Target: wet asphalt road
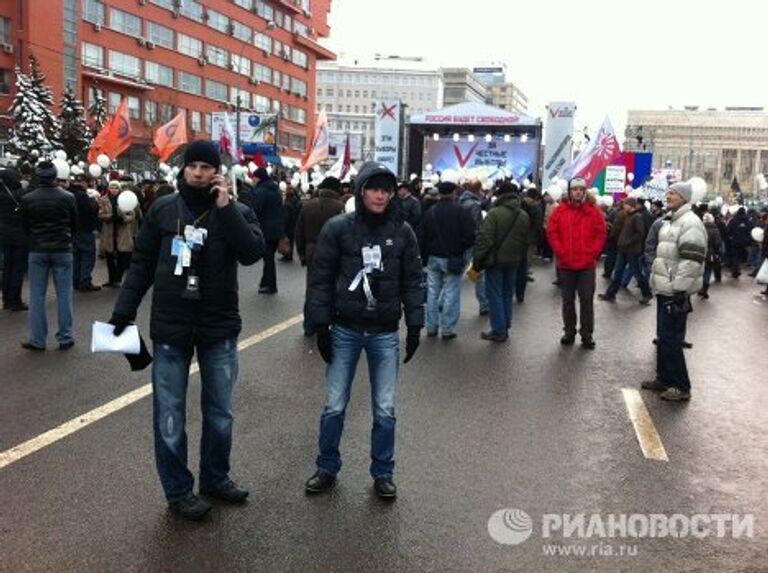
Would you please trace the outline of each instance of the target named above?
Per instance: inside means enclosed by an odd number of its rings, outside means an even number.
[[[232,476],[252,490],[246,507],[216,505],[207,523],[182,523],[168,514],[152,460],[151,401],[148,397],[0,470],[0,571],[470,571],[768,571],[768,429],[765,338],[768,305],[751,282],[727,280],[711,289],[712,299],[696,304],[687,335],[695,347],[687,352],[694,396],[689,404],[669,404],[643,392],[643,397],[669,457],[668,463],[644,459],[621,393],[654,373],[655,309],[638,306],[632,293],[622,292],[616,305],[597,302],[597,351],[560,347],[559,301],[550,266],[537,266],[525,303],[516,307],[509,344],[490,344],[477,338],[487,322],[479,317],[470,286],[465,283],[458,340],[424,339],[415,359],[403,368],[398,407],[397,502],[385,504],[373,495],[368,471],[370,413],[367,368],[361,363],[349,407],[342,449],[345,464],[333,494],[307,499],[302,484],[313,471],[318,423],[324,397],[323,362],[297,324],[240,352]],[[115,291],[75,295],[77,346],[70,352],[27,353],[17,346],[27,332],[24,315],[4,312],[0,318],[0,451],[6,450],[149,382],[148,372],[131,374],[123,357],[89,354],[89,331],[92,320],[109,318]],[[542,538],[543,514],[752,514],[754,521],[753,538],[646,538],[640,539]],[[244,339],[296,315],[302,310],[303,270],[295,263],[278,265],[280,294],[269,297],[255,293],[261,265],[240,271]],[[488,534],[488,518],[501,508],[518,508],[532,517],[532,536],[518,545],[500,545]],[[200,424],[198,375],[190,383],[188,422],[191,467],[196,467]],[[548,556],[544,544],[585,546],[590,556]],[[149,304],[145,304],[138,323],[146,327]],[[637,555],[611,556],[625,547]]]

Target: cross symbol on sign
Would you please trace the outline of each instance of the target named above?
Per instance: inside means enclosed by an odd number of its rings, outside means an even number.
[[[379,114],[380,119],[384,119],[387,116],[391,117],[391,119],[395,120],[394,111],[398,104],[394,104],[390,107],[385,106],[383,103]]]

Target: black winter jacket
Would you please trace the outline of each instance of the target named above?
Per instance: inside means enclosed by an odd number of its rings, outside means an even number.
[[[241,329],[238,298],[238,262],[248,266],[260,259],[264,252],[264,241],[253,211],[245,205],[232,201],[226,207],[219,209],[214,205],[200,226],[207,228],[208,232],[196,271],[199,281],[200,300],[188,300],[181,297],[187,282],[187,270],[180,276],[173,275],[177,257],[171,255],[171,245],[178,228],[180,207],[183,215],[181,229],[192,220],[179,194],[158,197],[145,217],[134,247],[131,264],[114,309],[115,314],[134,319],[139,305],[148,288],[153,285],[150,336],[157,343],[186,347],[196,344],[205,345],[236,337]]]
[[[253,190],[251,201],[251,206],[255,213],[262,230],[265,241],[277,241],[284,236],[284,224],[283,203],[281,194],[277,184],[272,179],[259,183]]]
[[[75,198],[78,212],[78,232],[85,233],[91,233],[97,229],[99,225],[99,221],[98,217],[99,207],[98,202],[93,198],[88,195],[85,188],[78,186],[70,186]]]
[[[6,175],[6,170],[3,170],[0,174],[2,181],[0,185],[0,244],[10,246],[15,246],[19,247],[27,245],[27,238],[23,226],[21,207],[21,200],[24,193],[18,182],[18,176],[14,176]]]
[[[395,200],[390,202],[383,223],[373,226],[366,222],[366,211],[362,204],[361,195],[365,182],[374,175],[385,174],[392,176],[393,188],[395,184],[394,176],[385,168],[373,162],[362,167],[355,181],[357,206],[354,213],[338,215],[327,222],[322,229],[314,254],[313,271],[307,303],[310,321],[316,325],[338,324],[359,330],[390,332],[398,330],[399,321],[404,310],[406,326],[410,329],[423,328],[425,292],[419,247],[413,230],[408,224],[400,221]],[[379,245],[382,252],[383,270],[374,270],[369,276],[372,291],[377,303],[375,309],[368,310],[362,282],[351,293],[349,287],[363,267],[361,247]]]
[[[22,218],[24,230],[29,240],[30,251],[51,253],[71,251],[73,238],[77,231],[78,217],[75,199],[72,193],[53,185],[42,184],[34,190],[22,196]]]
[[[433,208],[428,211],[422,222],[421,237],[421,246],[422,262],[426,264],[429,256],[444,257],[461,256],[474,245],[476,232],[475,225],[470,210],[461,207],[454,199],[441,199]]]

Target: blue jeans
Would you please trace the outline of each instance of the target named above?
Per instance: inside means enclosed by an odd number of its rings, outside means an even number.
[[[28,320],[30,335],[29,342],[37,347],[44,348],[47,342],[48,326],[46,312],[46,297],[49,275],[52,271],[57,300],[58,318],[58,330],[55,337],[60,344],[68,343],[73,341],[73,303],[72,270],[73,260],[71,252],[62,253],[29,252],[28,274],[30,289],[30,306]]]
[[[92,273],[96,259],[96,246],[95,237],[93,232],[78,232],[75,236],[73,248],[73,283],[76,288],[84,288],[92,286]]]
[[[187,466],[186,398],[190,364],[194,351],[194,347],[177,347],[154,342],[154,359],[152,373],[153,395],[153,423],[156,464],[162,486],[169,503],[185,498],[193,492],[194,479]],[[233,418],[232,410],[233,392],[238,373],[237,342],[234,338],[220,341],[210,345],[196,347],[200,367],[201,383],[202,434],[200,448],[200,487],[219,488],[229,479]]]
[[[643,297],[652,297],[647,278],[645,277],[641,268],[641,255],[635,255],[619,253],[616,260],[616,264],[613,279],[605,294],[611,297],[615,297],[620,287],[627,266],[629,266],[631,272],[636,278]]]
[[[441,325],[443,334],[450,334],[454,331],[460,315],[460,296],[462,275],[448,273],[448,258],[442,257],[430,256],[427,265],[427,295],[426,326],[428,332],[437,332]]]
[[[488,304],[485,287],[485,272],[480,270],[479,278],[474,287],[475,291],[475,296],[479,307],[478,311],[482,313],[488,311]],[[474,249],[470,248],[465,253],[465,266],[472,262]]]
[[[333,358],[326,371],[327,401],[320,420],[319,453],[316,461],[317,469],[332,476],[339,472],[342,465],[339,447],[343,430],[346,409],[350,396],[351,387],[361,352],[364,348],[368,363],[373,415],[373,422],[371,434],[371,455],[370,474],[374,479],[392,478],[394,469],[395,428],[396,422],[395,409],[399,367],[399,339],[398,332],[371,333],[333,325],[332,332]]]
[[[512,298],[515,284],[516,268],[504,269],[493,267],[485,270],[486,290],[490,313],[490,325],[492,333],[505,336],[511,326],[512,316]]]

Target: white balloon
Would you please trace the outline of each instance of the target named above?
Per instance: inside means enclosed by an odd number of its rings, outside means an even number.
[[[40,152],[36,149],[32,149],[30,152],[30,156],[34,158],[38,158],[40,156]]]
[[[79,161],[78,164],[79,167],[84,170],[86,167],[86,163],[83,161]]]
[[[242,165],[237,164],[232,167],[232,170],[235,176],[240,178],[244,177],[247,172],[247,168],[246,167]]]
[[[632,182],[634,179],[634,173],[630,172],[629,172],[626,177],[629,182]]]
[[[609,194],[607,195],[602,196],[603,204],[605,204],[608,208],[612,207],[614,203],[614,199],[612,195]]]
[[[724,201],[722,196],[717,196],[715,199],[715,204],[718,206],[722,206]]]
[[[287,189],[287,185],[285,181],[280,181],[279,186],[279,188],[281,192],[285,192]]]
[[[91,164],[88,168],[88,172],[91,177],[96,178],[100,177],[102,174],[102,168],[97,164]]]
[[[266,168],[267,174],[271,176],[273,172],[273,169],[271,165],[268,165]]]
[[[721,214],[724,216],[728,214],[729,212],[729,206],[724,204],[721,208]]]
[[[431,172],[433,167],[431,163],[427,163],[425,167],[426,170]]]
[[[258,166],[252,161],[248,163],[248,170],[251,172],[253,172],[257,170]]]
[[[78,176],[83,174],[83,170],[77,165],[73,165],[70,170],[70,174],[73,176]]]
[[[442,172],[442,181],[449,182],[457,184],[459,180],[459,173],[455,170],[449,169]]]
[[[57,174],[56,178],[60,180],[65,180],[69,179],[70,173],[70,167],[65,159],[56,158],[52,162],[56,168]]]
[[[129,213],[133,211],[138,205],[138,199],[136,195],[133,191],[127,190],[120,193],[117,199],[118,209],[123,213]]]
[[[436,173],[431,176],[430,181],[433,185],[435,185],[440,182],[440,176]]]
[[[67,159],[67,153],[63,150],[56,150],[54,153],[54,158],[59,159],[66,161]]]
[[[732,215],[735,215],[738,211],[740,209],[740,205],[736,204],[732,205],[731,204],[728,208],[728,212]]]
[[[111,159],[105,154],[100,154],[97,158],[97,163],[102,169],[106,169],[110,167],[111,163]]]
[[[560,201],[564,193],[563,187],[556,183],[551,185],[547,188],[546,192],[555,202]]]
[[[411,173],[409,177],[409,181],[412,181],[418,177],[415,173]]]
[[[482,181],[482,186],[483,190],[488,191],[490,191],[493,187],[493,181],[489,179],[486,179]]]
[[[159,166],[159,172],[164,175],[170,172],[171,171],[171,167],[166,163],[160,163]]]
[[[305,193],[309,192],[309,188],[310,188],[309,182],[308,182],[304,181],[306,182],[301,183],[301,189],[303,193]]]
[[[754,227],[751,231],[751,235],[754,241],[759,242],[757,243],[762,243],[764,238],[764,229],[763,229],[759,227]]]
[[[568,183],[569,182],[564,179],[557,179],[557,184],[561,189],[563,193],[566,193],[568,189]]]
[[[693,203],[697,203],[701,201],[706,197],[707,187],[707,183],[703,178],[699,177],[692,177],[688,182],[692,187],[693,191],[691,201]]]
[[[100,194],[97,190],[92,188],[87,188],[86,192],[88,196],[95,199],[99,199],[100,198]]]
[[[346,201],[345,206],[345,213],[351,213],[355,212],[356,205],[355,202],[355,197],[351,197]]]

